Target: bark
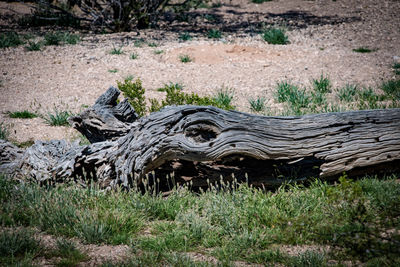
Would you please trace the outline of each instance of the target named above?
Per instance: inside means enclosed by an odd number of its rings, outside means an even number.
[[[115,88],[111,88],[97,100],[95,105],[78,116],[71,119],[72,125],[82,132],[93,144],[85,146],[80,146],[63,141],[37,142],[18,158],[18,172],[40,181],[48,180],[63,181],[68,179],[83,180],[95,180],[103,187],[119,184],[127,187],[143,182],[144,178],[155,182],[164,187],[168,187],[171,181],[166,178],[167,174],[175,173],[171,178],[175,182],[192,182],[193,186],[200,187],[220,179],[244,181],[257,185],[269,186],[279,184],[286,180],[305,180],[311,177],[325,179],[333,179],[345,172],[350,176],[354,176],[384,172],[394,172],[399,170],[400,162],[400,109],[372,110],[309,115],[298,117],[265,117],[233,111],[225,111],[211,106],[171,106],[139,119],[128,102],[115,103],[119,93]]]

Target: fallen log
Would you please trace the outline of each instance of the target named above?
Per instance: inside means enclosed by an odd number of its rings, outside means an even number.
[[[149,179],[165,186],[169,183],[166,178],[168,174],[174,173],[175,182],[191,182],[193,186],[200,187],[220,179],[244,181],[257,185],[269,186],[279,184],[286,180],[305,180],[311,177],[323,179],[334,179],[345,172],[350,176],[356,176],[384,172],[396,172],[400,170],[400,109],[370,110],[308,115],[297,117],[269,117],[224,110],[209,106],[171,106],[139,119],[127,101],[117,104],[118,90],[112,87],[101,96],[94,106],[81,114],[70,119],[70,123],[93,142],[85,147],[63,141],[37,142],[23,153],[4,142],[0,144],[1,155],[12,155],[14,164],[0,163],[0,169],[11,169],[17,175],[40,181],[93,180],[97,182],[103,187],[119,185],[128,186],[139,184],[150,174]]]

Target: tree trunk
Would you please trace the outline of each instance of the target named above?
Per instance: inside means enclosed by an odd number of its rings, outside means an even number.
[[[63,141],[37,142],[23,153],[12,152],[11,146],[0,147],[14,157],[18,163],[13,165],[16,174],[42,181],[54,180],[63,182],[67,179],[84,180],[95,180],[103,187],[119,184],[129,186],[141,183],[146,176],[152,181],[159,181],[159,186],[166,187],[171,183],[166,177],[172,173],[175,182],[190,182],[196,187],[207,186],[208,182],[219,181],[221,176],[226,180],[246,181],[253,184],[268,186],[280,184],[287,180],[305,180],[311,177],[325,179],[334,179],[345,172],[350,176],[356,176],[381,172],[394,172],[400,170],[400,109],[372,110],[309,115],[298,117],[265,117],[233,111],[227,111],[208,106],[171,106],[139,119],[127,101],[117,104],[118,90],[111,88],[98,99],[95,105],[78,116],[70,119],[71,124],[85,135],[93,144],[85,146],[80,146]]]

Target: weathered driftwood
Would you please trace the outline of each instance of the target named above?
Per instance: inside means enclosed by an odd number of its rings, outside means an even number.
[[[161,184],[166,184],[166,175],[174,171],[176,181],[191,181],[196,186],[207,186],[207,179],[212,182],[220,179],[220,174],[226,179],[232,179],[232,173],[238,181],[245,180],[254,184],[272,185],[281,183],[284,179],[304,179],[311,177],[326,179],[334,178],[344,172],[350,175],[360,175],[378,172],[400,171],[400,109],[374,110],[309,115],[298,117],[266,117],[202,106],[171,106],[143,118],[138,119],[131,106],[125,101],[117,105],[118,90],[111,88],[99,98],[94,106],[80,115],[71,119],[71,123],[94,143],[90,145],[81,146],[63,141],[37,142],[23,153],[10,146],[2,148],[2,155],[13,155],[15,163],[11,166],[16,174],[27,176],[37,180],[55,179],[63,181],[70,178],[79,179],[83,178],[97,181],[103,186],[119,184],[127,186],[140,181],[151,172],[150,180],[159,180]],[[0,167],[5,168],[3,162]]]

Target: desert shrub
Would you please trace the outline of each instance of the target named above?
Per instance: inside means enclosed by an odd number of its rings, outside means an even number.
[[[9,117],[12,118],[16,118],[29,119],[37,117],[37,114],[31,112],[27,110],[24,110],[22,111],[8,112]]]
[[[348,84],[344,87],[339,89],[338,92],[338,96],[341,102],[342,101],[347,102],[351,102],[353,101],[358,89],[357,85],[354,85]]]
[[[191,57],[190,56],[185,54],[186,55],[180,55],[179,58],[182,63],[186,63],[191,62],[193,61]]]
[[[14,47],[19,45],[23,44],[23,41],[17,33],[13,32],[7,32],[5,33],[0,33],[0,48]]]
[[[283,45],[289,43],[287,35],[285,34],[284,30],[277,28],[272,28],[265,30],[262,35],[263,40],[270,44],[276,44]]]
[[[60,110],[56,108],[55,107],[53,112],[48,112],[47,116],[44,117],[45,122],[49,125],[52,126],[67,126],[69,125],[68,120],[69,117],[73,115],[70,111],[60,111]]]
[[[400,80],[390,80],[385,82],[384,82],[381,87],[381,88],[385,93],[387,95],[395,100],[400,100]]]
[[[265,110],[265,98],[261,97],[257,97],[256,99],[253,98],[249,99],[250,109],[254,112],[261,112]]]
[[[192,36],[189,34],[191,33],[185,32],[179,35],[179,39],[183,41],[188,41],[192,39]]]
[[[218,39],[222,37],[222,36],[221,32],[217,29],[210,29],[207,33],[208,38]]]
[[[29,51],[40,51],[41,47],[41,42],[37,42],[29,41],[27,46],[24,47]]]
[[[144,97],[145,90],[142,85],[142,83],[140,79],[136,79],[134,82],[129,79],[125,79],[124,82],[121,82],[117,81],[117,84],[119,89],[128,100],[139,116],[144,116],[146,112],[146,108],[145,95]]]

